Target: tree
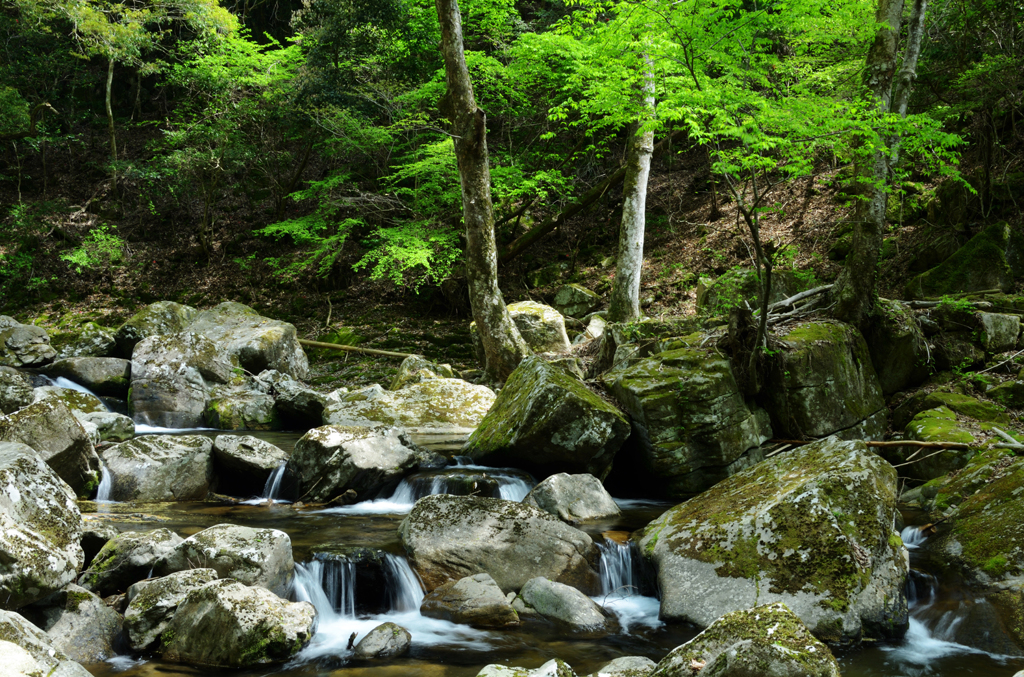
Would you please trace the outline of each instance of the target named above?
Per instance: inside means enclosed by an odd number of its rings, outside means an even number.
[[[508,312],[497,283],[497,259],[487,146],[485,113],[476,104],[463,47],[461,20],[457,0],[436,0],[436,7],[441,27],[447,91],[442,101],[442,112],[450,120],[460,179],[466,239],[465,265],[472,312],[484,348],[486,372],[493,378],[504,380],[530,352]]]

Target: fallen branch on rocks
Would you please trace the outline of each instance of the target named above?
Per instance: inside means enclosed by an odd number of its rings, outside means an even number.
[[[1024,450],[1024,445],[1010,435],[996,427],[992,427],[992,431],[994,432],[1006,442],[994,445],[992,446],[995,448],[1003,448],[1015,450]]]
[[[909,440],[891,440],[889,441],[864,441],[868,447],[890,447],[917,446],[925,449],[960,450],[970,449],[971,445],[967,443],[947,442],[938,441],[934,442]],[[798,446],[812,443],[818,440],[796,440],[772,439],[767,442],[769,443]]]
[[[373,355],[400,358],[406,358],[411,356],[411,354],[367,348],[338,344],[299,339],[298,341],[301,345],[309,347],[329,349]]]
[[[828,284],[798,293],[788,298],[769,305],[768,309],[769,315],[776,309],[793,306],[797,302],[807,298],[821,294],[831,289],[834,285]]]

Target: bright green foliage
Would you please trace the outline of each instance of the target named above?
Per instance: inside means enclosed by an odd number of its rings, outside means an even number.
[[[61,259],[65,261],[80,275],[84,270],[101,268],[108,269],[120,264],[122,260],[125,241],[105,224],[91,230],[80,246],[67,253],[61,255]]]

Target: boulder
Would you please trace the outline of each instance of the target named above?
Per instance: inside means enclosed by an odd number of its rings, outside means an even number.
[[[661,484],[670,496],[682,498],[698,493],[727,477],[762,460],[760,445],[772,436],[772,427],[764,410],[746,402],[733,375],[729,360],[712,348],[682,347],[630,363],[625,363],[604,375],[603,380],[615,398],[631,416],[640,453],[629,461],[647,472],[649,488]]]
[[[416,450],[404,432],[396,428],[341,427],[327,425],[309,431],[296,443],[288,464],[288,472],[297,479],[299,495],[312,502],[327,502],[352,488],[361,500],[372,497],[385,485],[398,479],[417,464]]]
[[[133,439],[135,435],[135,425],[132,419],[121,414],[107,411],[101,412],[82,413],[75,411],[74,416],[83,424],[89,424],[95,426],[100,440],[118,443]]]
[[[78,496],[87,497],[99,484],[100,462],[92,442],[85,430],[72,413],[60,400],[50,399],[30,405],[9,415],[4,422],[0,422],[0,440],[28,445],[65,481]]]
[[[495,394],[490,388],[454,378],[438,378],[407,385],[396,391],[389,391],[376,384],[351,393],[343,394],[336,400],[330,400],[323,412],[324,425],[373,427],[383,425],[410,428],[475,428],[495,402]]]
[[[685,347],[692,348],[702,348],[706,338],[701,332],[704,324],[716,324],[715,320],[690,315],[654,319],[645,318],[635,322],[607,324],[602,332],[598,355],[588,370],[589,376],[596,377],[614,368],[623,367],[642,358]]]
[[[17,609],[43,598],[73,581],[84,559],[81,541],[82,519],[73,491],[31,448],[23,444],[0,442],[0,559],[0,599],[5,609]]]
[[[353,652],[353,657],[358,660],[380,659],[397,657],[408,653],[411,645],[411,634],[404,628],[392,622],[386,622],[374,628],[362,639],[356,645]]]
[[[308,360],[298,340],[295,327],[288,323],[264,317],[245,305],[233,302],[225,302],[198,314],[189,325],[188,329],[213,341],[229,355],[232,362],[255,375],[270,368],[302,380],[308,376]]]
[[[196,435],[166,436],[141,436],[103,450],[102,457],[112,480],[111,500],[148,502],[204,500],[214,479],[213,471],[212,442],[208,437]]]
[[[596,603],[576,588],[540,577],[528,580],[521,590],[519,596],[528,606],[552,623],[560,630],[575,635],[589,637],[605,636],[618,630],[618,622]]]
[[[605,519],[617,517],[622,513],[599,479],[590,474],[569,475],[565,473],[560,473],[547,478],[534,487],[522,502],[557,516],[564,521],[573,524],[585,521]]]
[[[0,366],[19,367],[39,367],[52,362],[56,355],[56,351],[50,346],[48,333],[42,328],[32,325],[25,325],[20,324],[0,330]]]
[[[136,651],[144,651],[154,646],[168,626],[179,605],[190,592],[218,578],[217,572],[209,567],[178,572],[163,577],[134,584],[128,592],[131,599],[124,616],[124,629],[127,634],[131,648]]]
[[[107,408],[99,398],[92,394],[69,386],[73,383],[62,378],[58,378],[55,386],[43,386],[35,388],[33,392],[33,402],[41,402],[49,400],[62,402],[67,408],[74,412],[90,413],[107,411]]]
[[[94,322],[86,322],[70,331],[52,337],[51,343],[57,351],[57,360],[75,357],[111,357],[117,355],[117,347],[115,331]]]
[[[0,414],[10,414],[34,402],[34,395],[32,386],[28,379],[16,370],[10,367],[0,366]]]
[[[834,642],[855,642],[867,638],[900,638],[909,624],[904,585],[908,570],[908,552],[892,526],[896,508],[896,470],[859,441],[842,441],[833,436],[775,457],[727,479],[697,497],[670,510],[649,524],[640,534],[639,547],[643,556],[656,567],[661,596],[660,617],[667,621],[688,621],[704,628],[726,613],[766,603],[785,602],[819,639]]]
[[[153,425],[177,428],[199,427],[203,421],[203,414],[209,397],[207,381],[226,384],[231,376],[231,368],[225,354],[210,340],[194,333],[182,333],[171,335],[156,335],[141,340],[135,347],[132,359],[132,376],[129,406],[134,418]]]
[[[1000,424],[1007,427],[1010,423],[1010,418],[999,405],[966,395],[940,390],[929,392],[915,392],[896,407],[892,416],[892,424],[895,429],[905,428],[918,413],[939,407],[946,407],[956,413],[979,421]]]
[[[864,336],[875,372],[883,394],[888,395],[921,384],[929,375],[929,349],[923,332],[914,314],[903,304],[885,299],[878,299]]]
[[[573,345],[597,339],[602,337],[608,324],[605,318],[597,314],[593,314],[590,318],[583,333],[574,338]]]
[[[210,427],[223,430],[277,430],[282,428],[282,423],[275,407],[275,400],[273,396],[244,386],[221,385],[212,387],[203,415],[204,422]]]
[[[43,631],[20,614],[10,611],[0,610],[0,638],[7,642],[13,643],[31,656],[44,670],[39,674],[49,676],[50,671],[69,659],[63,652],[52,646],[50,637]],[[0,663],[5,669],[9,666],[5,663]]]
[[[601,303],[601,297],[583,286],[573,283],[560,286],[554,296],[553,306],[561,313],[570,317],[581,318],[595,310]]]
[[[1016,346],[1018,337],[1020,333],[1020,319],[1019,315],[981,312],[977,316],[983,330],[982,343],[985,350],[990,353],[996,354],[1010,350]]]
[[[411,355],[403,360],[396,375],[389,386],[389,390],[398,390],[407,385],[418,383],[424,380],[443,378],[454,378],[455,374],[450,364],[438,364],[430,361],[420,355]]]
[[[401,540],[427,590],[433,590],[449,580],[456,580],[479,573],[488,573],[504,592],[517,591],[530,579],[540,576],[596,594],[600,586],[596,570],[597,550],[589,535],[562,522],[555,517],[538,509],[499,499],[442,495],[432,495],[419,500],[398,528]]]
[[[174,550],[184,540],[179,536],[165,527],[147,532],[126,532],[118,534],[104,545],[97,554],[88,569],[83,572],[78,581],[79,585],[104,597],[127,590],[132,584],[148,577]]]
[[[880,455],[894,465],[901,465],[900,471],[901,475],[925,481],[940,477],[965,466],[975,453],[976,449],[954,449],[936,450],[932,449],[922,452],[920,446],[909,444],[905,446],[880,448]],[[974,435],[960,424],[955,413],[944,405],[919,412],[905,428],[904,439],[928,442],[945,442],[964,443],[974,445],[976,441]],[[914,456],[914,463],[905,466],[912,456]]]
[[[507,305],[509,314],[527,345],[534,351],[539,353],[568,351],[571,347],[566,330],[563,316],[552,307],[532,301],[524,301]],[[484,364],[483,344],[477,332],[476,324],[474,321],[469,327],[479,363]]]
[[[46,373],[53,377],[63,377],[83,386],[96,394],[126,399],[131,381],[131,360],[108,357],[72,357],[59,360],[47,366]]]
[[[234,435],[220,435],[214,439],[213,447],[214,467],[219,480],[219,491],[235,495],[259,495],[271,474],[282,464],[288,460],[288,454],[274,445],[255,437]]]
[[[990,388],[986,392],[986,396],[996,402],[1006,407],[1017,409],[1024,407],[1024,382],[1019,375],[1017,379],[1009,380]]]
[[[260,373],[256,380],[267,388],[274,398],[276,408],[282,420],[288,425],[303,428],[314,427],[323,423],[323,412],[326,405],[326,399],[324,395],[304,385],[287,374],[272,370],[267,370]]]
[[[118,535],[119,531],[113,526],[92,522],[83,525],[81,543],[84,553],[84,567],[88,568],[103,546]]]
[[[589,473],[603,479],[609,472],[614,455],[629,435],[629,422],[624,414],[589,390],[584,384],[536,356],[530,356],[523,360],[509,378],[490,410],[470,437],[463,451],[470,458],[498,465],[508,464],[544,475],[560,472]]]
[[[8,641],[0,640],[0,664],[4,665],[5,673],[9,677],[43,677],[46,672],[29,653],[17,645]]]
[[[249,586],[259,586],[267,589],[279,596],[286,596],[289,592],[294,574],[294,567],[290,537],[285,533],[275,529],[260,529],[228,524],[220,524],[201,531],[179,543],[173,549],[156,568],[156,572],[162,575],[192,569],[197,565],[215,570],[221,579],[230,578]]]
[[[122,618],[118,613],[106,605],[101,598],[72,583],[48,601],[52,603],[42,611],[38,626],[49,636],[51,645],[72,660],[88,664],[101,662],[117,655],[116,645],[122,630]]]
[[[519,625],[519,619],[510,602],[491,576],[485,572],[442,584],[426,595],[419,609],[424,616],[482,627],[505,627]]]
[[[905,291],[907,298],[915,299],[936,297],[967,292],[999,289],[1005,292],[1012,288],[1015,276],[1024,272],[1021,260],[1019,237],[1010,226],[1004,222],[993,224],[977,234],[945,261],[912,279],[907,283]]]
[[[865,340],[855,327],[832,321],[806,322],[790,330],[780,338],[784,346],[777,381],[768,387],[766,407],[771,415],[773,429],[777,435],[791,439],[799,439],[837,434],[843,438],[873,440],[881,439],[886,429],[888,411],[885,406],[882,391]]]
[[[761,675],[775,677],[840,677],[839,666],[829,649],[812,635],[801,621],[784,603],[774,603],[728,613],[717,620],[698,636],[675,649],[658,663],[651,677],[692,677],[695,665],[701,665],[700,672],[705,674],[738,677],[746,675]]]
[[[587,677],[647,677],[656,668],[656,663],[650,659],[642,656],[624,656],[613,660],[600,667],[597,671]]]
[[[756,271],[750,268],[736,267],[714,280],[705,277],[699,278],[696,291],[696,306],[698,311],[718,315],[727,314],[730,309],[748,300],[752,308],[759,308],[760,284]],[[772,273],[772,287],[769,298],[770,303],[781,301],[814,286],[814,276],[807,271],[777,270]]]
[[[162,634],[162,657],[166,660],[212,667],[238,668],[284,662],[296,654],[309,642],[315,628],[316,612],[309,602],[290,603],[263,588],[247,586],[235,580],[217,580],[191,591],[179,605],[168,627]]]
[[[195,308],[168,301],[163,301],[151,304],[137,313],[120,327],[114,334],[118,352],[122,357],[132,358],[135,347],[142,340],[152,336],[177,334],[185,330],[197,313]]]
[[[560,659],[551,659],[538,668],[532,670],[519,667],[515,667],[498,664],[491,664],[486,666],[478,673],[476,677],[577,677],[575,673],[570,666]]]
[[[943,333],[933,337],[933,354],[936,371],[955,371],[961,373],[978,369],[985,363],[985,352],[974,342],[976,334],[972,332],[956,332],[952,333]]]

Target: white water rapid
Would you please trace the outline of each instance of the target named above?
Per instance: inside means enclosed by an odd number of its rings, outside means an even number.
[[[641,595],[638,573],[633,557],[632,545],[607,540],[598,544],[600,555],[600,572],[602,587],[602,594],[592,598],[616,616],[625,634],[630,634],[630,629],[638,627],[657,628],[664,624],[659,619],[660,601],[656,598]]]

